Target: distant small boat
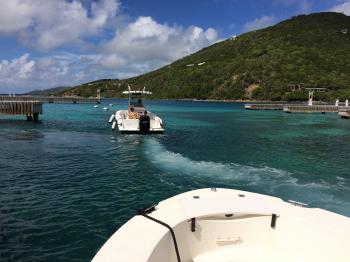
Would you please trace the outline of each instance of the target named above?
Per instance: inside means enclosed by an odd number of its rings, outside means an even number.
[[[110,107],[114,106],[112,105],[114,104],[109,104]]]
[[[350,111],[344,111],[337,113],[342,117],[340,118],[346,119],[350,119]]]
[[[104,112],[105,111],[108,111],[110,109],[107,107],[103,107]]]
[[[285,202],[278,198],[239,190],[207,188],[187,192],[167,199],[149,208],[142,210],[114,233],[93,258],[92,262],[106,262],[111,261],[126,262],[130,261],[147,262],[158,262],[169,261],[173,262],[236,261],[267,261],[271,262],[284,261],[294,262],[301,261],[309,261],[326,262],[330,261],[349,262],[350,218],[318,208],[306,208],[304,204],[295,201]]]
[[[94,108],[98,108],[99,106],[98,105],[94,105]]]

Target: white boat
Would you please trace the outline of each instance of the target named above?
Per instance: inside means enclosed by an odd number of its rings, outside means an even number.
[[[99,106],[98,105],[94,105],[94,108],[98,108]]]
[[[125,262],[130,261],[147,262],[206,262],[210,261],[219,262],[227,261],[236,262],[313,262],[350,262],[350,218],[321,209],[304,207],[297,202],[285,202],[279,198],[248,192],[229,189],[213,189],[201,189],[184,193],[165,200],[133,217],[108,239],[92,260],[94,262],[107,262],[112,261]]]
[[[128,90],[123,92],[123,94],[127,94],[129,97],[129,104],[127,110],[122,110],[116,111],[116,113],[111,115],[109,122],[112,126],[113,131],[117,126],[119,131],[123,134],[148,134],[163,133],[164,129],[162,119],[145,108],[143,102],[145,95],[151,95],[152,93],[144,89],[142,90],[131,90],[130,85]]]
[[[107,107],[103,107],[104,112],[105,111],[108,111],[110,109]]]
[[[341,111],[337,114],[339,114],[341,118],[346,119],[350,119],[350,110],[348,111]]]

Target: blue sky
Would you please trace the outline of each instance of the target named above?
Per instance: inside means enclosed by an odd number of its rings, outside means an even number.
[[[0,14],[0,93],[16,92],[21,93],[36,89],[44,89],[59,86],[74,85],[102,78],[126,78],[148,72],[231,36],[266,27],[295,15],[332,10],[350,15],[350,0],[244,0],[181,0],[173,1],[149,0],[145,1],[135,0],[2,0]]]

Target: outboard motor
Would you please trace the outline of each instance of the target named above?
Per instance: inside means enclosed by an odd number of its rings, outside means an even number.
[[[109,120],[109,124],[111,124],[115,119],[115,115],[113,114],[112,114]]]
[[[145,134],[149,133],[150,127],[150,118],[146,113],[145,115],[141,115],[139,119],[139,123],[140,133]]]

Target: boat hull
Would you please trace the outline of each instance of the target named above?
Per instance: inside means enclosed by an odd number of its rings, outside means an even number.
[[[127,131],[123,130],[125,131],[120,131],[121,134],[128,135],[136,134],[143,135],[158,134],[164,134],[164,130],[162,131],[151,131],[147,132],[133,131]]]
[[[350,119],[350,111],[345,111],[347,112],[341,112],[337,113],[339,114],[341,118],[346,119]]]
[[[113,116],[112,114],[111,118],[109,122],[112,124],[112,129],[118,128],[119,132],[122,134],[140,134],[144,135],[149,134],[162,134],[164,133],[164,129],[163,124],[161,118],[160,118],[154,114],[148,111],[149,121],[146,129],[142,128],[141,127],[141,121],[138,119],[129,119],[128,116],[128,110],[119,110],[121,111],[117,111]]]
[[[167,261],[174,262],[179,261],[176,249],[182,262],[233,261],[270,262],[285,261],[289,262],[310,261],[324,262],[329,261],[346,262],[350,261],[350,255],[348,248],[350,241],[350,218],[345,217],[325,210],[314,208],[307,208],[283,201],[279,198],[231,189],[201,189],[184,193],[165,200],[150,209],[144,211],[131,219],[125,224],[108,240],[94,257],[93,262],[120,261],[139,261],[158,262]]]

